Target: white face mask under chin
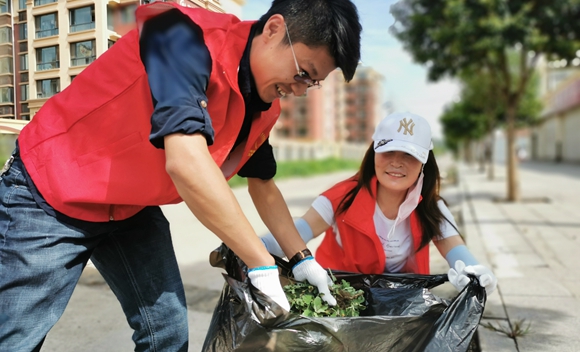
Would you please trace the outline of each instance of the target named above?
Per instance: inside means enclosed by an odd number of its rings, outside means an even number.
[[[410,188],[404,201],[399,207],[398,214],[396,219],[387,236],[388,239],[390,239],[391,234],[394,233],[396,226],[410,216],[410,215],[417,206],[420,198],[423,184],[424,175],[422,170],[416,183]]]

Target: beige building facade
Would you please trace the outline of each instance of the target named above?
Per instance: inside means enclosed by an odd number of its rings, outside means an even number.
[[[137,6],[154,1],[134,0],[8,0],[4,2],[0,1],[0,134],[17,134],[51,96],[66,88],[83,69],[109,48],[123,35],[135,27],[134,13]],[[205,8],[217,12],[231,12],[239,15],[245,0],[174,0],[184,6]]]
[[[357,70],[351,82],[346,83],[340,70],[333,71],[322,83],[322,89],[309,89],[307,96],[299,97],[289,96],[280,100],[282,111],[279,119],[270,138],[278,160],[299,159],[316,159],[330,157],[361,159],[371,140],[372,135],[377,124],[384,115],[383,108],[384,104],[382,90],[383,77],[372,68],[360,65]]]
[[[537,160],[579,163],[580,159],[580,140],[577,135],[580,130],[580,49],[576,58],[569,63],[557,62],[542,62],[539,67],[539,71],[542,78],[541,95],[544,106],[539,124],[533,127],[530,137],[530,150],[531,158]]]

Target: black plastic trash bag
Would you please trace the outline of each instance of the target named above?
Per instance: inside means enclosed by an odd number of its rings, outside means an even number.
[[[226,269],[225,284],[220,298],[214,311],[211,323],[203,347],[203,351],[219,352],[234,351],[308,351],[323,352],[346,351],[366,352],[375,351],[418,351],[449,352],[466,351],[481,319],[486,299],[485,289],[480,287],[475,277],[452,302],[434,296],[429,290],[448,281],[447,275],[388,274],[378,275],[366,275],[332,271],[337,280],[345,279],[356,289],[363,289],[368,306],[359,317],[313,318],[286,312],[250,284],[245,275],[247,267],[227,246],[223,245],[210,254],[211,265]],[[276,258],[281,271],[281,279],[283,286],[290,271],[286,261]]]

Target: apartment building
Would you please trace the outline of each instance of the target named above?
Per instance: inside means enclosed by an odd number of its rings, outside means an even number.
[[[17,133],[34,115],[51,96],[66,88],[83,69],[109,48],[123,35],[135,27],[134,11],[138,5],[154,1],[148,0],[0,0],[0,134]],[[245,0],[174,0],[182,6],[200,7],[219,12],[226,11],[240,15]]]
[[[292,139],[306,141],[346,142],[355,143],[369,143],[376,125],[382,116],[382,85],[383,77],[371,67],[359,66],[353,79],[349,84],[345,83],[340,70],[333,71],[322,83],[322,88],[309,90],[307,96],[301,97],[290,96],[281,100],[282,111],[279,121],[275,127],[274,139]]]

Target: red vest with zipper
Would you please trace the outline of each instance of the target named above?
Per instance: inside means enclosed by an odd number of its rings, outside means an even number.
[[[332,225],[328,230],[316,252],[316,259],[322,267],[338,270],[368,274],[380,274],[385,272],[386,256],[380,240],[376,233],[373,217],[375,212],[376,199],[364,187],[358,193],[348,209],[336,217],[336,227],[339,233],[341,244],[337,240],[337,236]],[[413,238],[414,259],[405,266],[404,271],[420,274],[429,274],[429,245],[416,252],[421,242],[422,230],[415,210],[410,214],[411,230]],[[356,185],[356,181],[353,177],[334,186],[322,194],[330,200],[335,213],[344,195]],[[375,177],[371,182],[372,194],[377,195],[377,181]]]
[[[145,69],[140,59],[139,46],[139,33],[137,28],[127,34],[76,77],[70,86],[47,101],[33,119],[22,131],[18,139],[21,157],[34,183],[47,202],[58,211],[74,218],[96,222],[127,219],[146,206],[179,203],[181,199],[165,169],[165,152],[152,146],[148,138],[151,130],[152,98]],[[144,21],[168,10],[177,8],[201,27],[206,45],[212,58],[212,68],[207,92],[207,109],[215,135],[214,143],[208,149],[227,179],[233,176],[267,138],[279,115],[279,103],[275,102],[269,110],[254,118],[248,139],[234,150],[233,145],[241,128],[245,113],[244,102],[238,86],[238,69],[253,22],[242,22],[232,15],[220,14],[197,8],[185,8],[173,3],[155,3],[138,8],[136,14],[139,30]],[[198,106],[204,110],[206,103],[200,101]]]

